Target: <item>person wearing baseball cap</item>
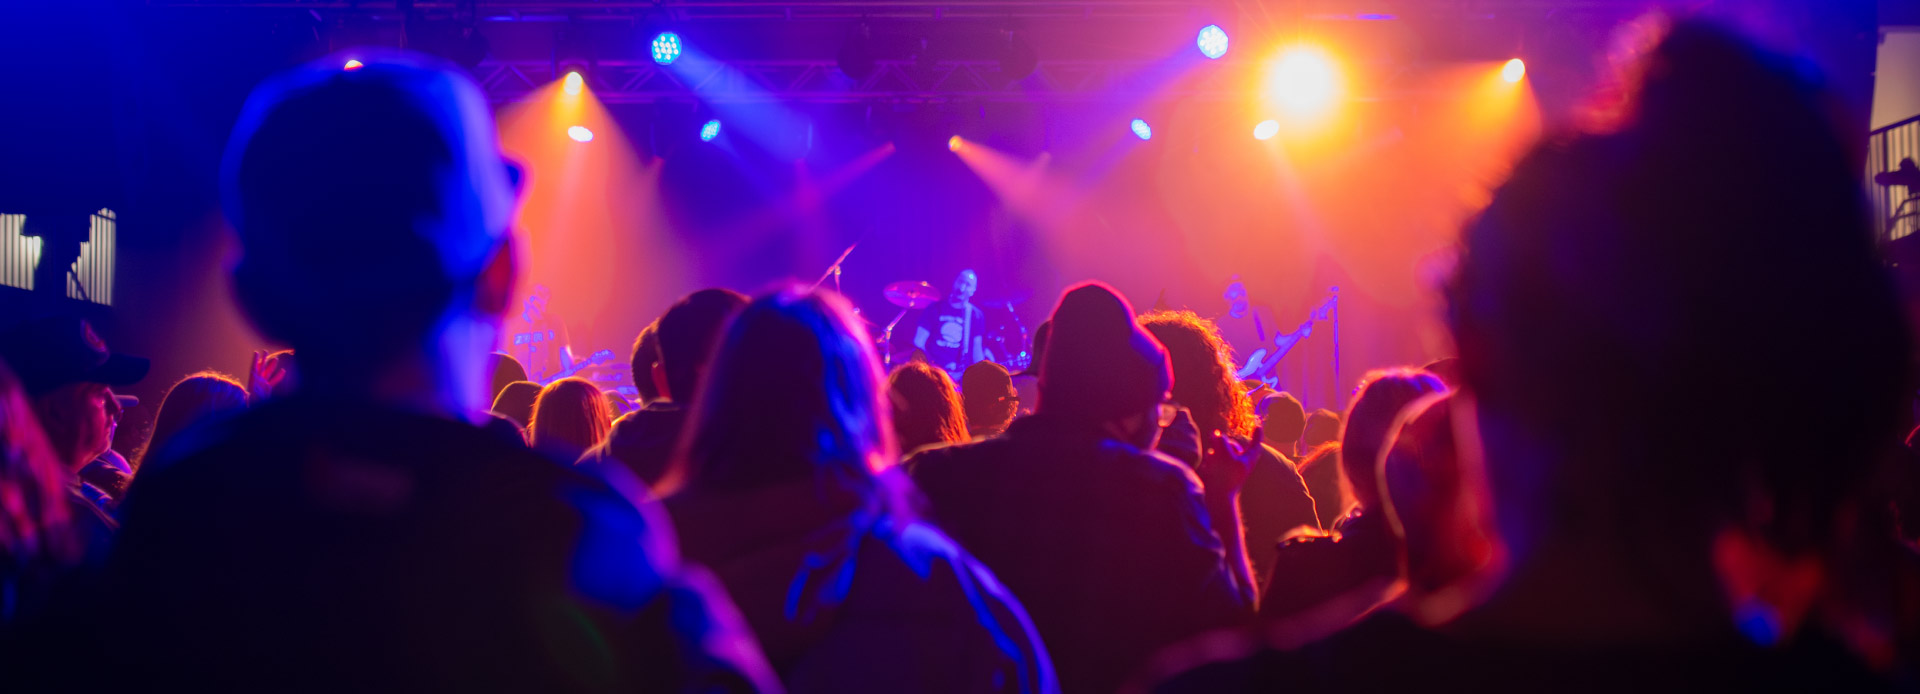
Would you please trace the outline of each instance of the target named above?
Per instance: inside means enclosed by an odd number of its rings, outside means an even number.
[[[231,279],[238,304],[262,335],[296,350],[301,388],[177,440],[137,478],[122,510],[124,528],[105,577],[106,615],[98,634],[117,658],[103,669],[113,689],[295,688],[340,691],[558,690],[765,691],[779,687],[727,599],[703,572],[681,565],[663,514],[630,493],[638,483],[605,480],[553,462],[480,427],[489,400],[489,363],[519,274],[509,230],[517,195],[484,98],[476,85],[452,64],[413,52],[357,52],[355,70],[337,55],[268,78],[246,100],[220,172],[223,204],[240,246]]]
[[[103,563],[118,525],[110,511],[115,499],[102,487],[86,481],[84,472],[111,453],[110,448],[123,408],[112,388],[134,385],[145,377],[150,367],[148,359],[113,353],[85,320],[70,316],[50,316],[20,322],[0,331],[0,360],[12,368],[55,457],[68,474],[68,497],[73,530],[79,539],[83,566],[96,567]]]
[[[76,475],[74,490],[109,529],[115,525],[107,513],[116,501],[108,491],[92,484],[80,482],[80,472],[108,453],[123,410],[122,401],[111,388],[135,385],[147,375],[151,363],[146,359],[112,352],[84,319],[70,316],[52,316],[25,321],[0,332],[0,356],[16,371],[57,457]]]
[[[1064,292],[1051,318],[1051,335],[1040,366],[1038,411],[1011,424],[1003,435],[970,444],[930,450],[913,456],[906,464],[940,526],[989,566],[1025,605],[1053,655],[1063,691],[1113,691],[1159,649],[1202,632],[1244,623],[1253,616],[1253,591],[1239,526],[1238,487],[1252,458],[1213,437],[1198,470],[1155,450],[1162,429],[1184,416],[1168,399],[1173,377],[1163,345],[1138,325],[1126,300],[1105,284],[1083,283]],[[1215,477],[1210,468],[1241,466],[1238,476]]]

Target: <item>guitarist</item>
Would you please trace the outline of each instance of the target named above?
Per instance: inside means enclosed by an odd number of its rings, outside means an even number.
[[[1234,347],[1238,364],[1243,365],[1236,375],[1241,380],[1262,380],[1270,387],[1279,389],[1276,366],[1300,341],[1311,335],[1314,322],[1330,306],[1326,303],[1294,331],[1287,333],[1269,333],[1268,322],[1273,312],[1267,307],[1251,305],[1247,289],[1236,275],[1226,287],[1222,297],[1228,304],[1228,311],[1215,319],[1223,334]]]

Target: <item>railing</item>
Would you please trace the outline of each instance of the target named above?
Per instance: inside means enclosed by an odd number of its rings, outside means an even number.
[[[1882,186],[1873,182],[1873,177],[1878,174],[1898,169],[1903,159],[1911,159],[1920,165],[1920,116],[1916,116],[1873,131],[1869,135],[1867,163],[1867,186],[1876,218],[1877,227],[1884,240],[1890,241],[1920,231],[1920,196],[1920,190],[1911,190],[1905,186]]]

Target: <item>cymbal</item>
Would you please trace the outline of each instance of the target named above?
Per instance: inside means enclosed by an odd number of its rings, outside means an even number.
[[[925,308],[940,300],[942,294],[925,281],[900,281],[887,285],[882,293],[889,302],[902,308],[913,309]]]

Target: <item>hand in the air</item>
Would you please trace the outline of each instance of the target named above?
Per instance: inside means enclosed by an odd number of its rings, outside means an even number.
[[[250,404],[256,406],[264,402],[272,395],[273,390],[286,379],[286,370],[278,359],[269,359],[269,352],[257,350],[253,353],[247,388]]]
[[[1245,483],[1259,454],[1264,434],[1263,429],[1255,428],[1249,443],[1243,446],[1217,430],[1206,437],[1206,447],[1197,472],[1209,493],[1237,493]]]

